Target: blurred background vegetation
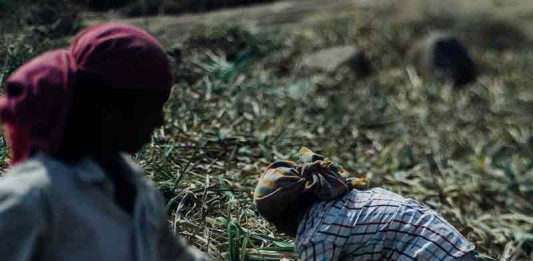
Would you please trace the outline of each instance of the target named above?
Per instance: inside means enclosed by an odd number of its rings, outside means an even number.
[[[309,0],[289,1],[182,1],[176,0],[114,1],[74,1],[0,0],[0,78],[2,83],[12,70],[28,59],[48,49],[66,46],[70,37],[86,25],[106,21],[119,21],[143,27],[162,41],[172,60],[176,78],[174,90],[166,108],[167,119],[164,127],[156,131],[150,144],[135,157],[166,198],[173,228],[195,245],[220,260],[275,260],[294,257],[291,239],[279,234],[256,213],[252,203],[253,190],[258,176],[270,161],[281,159],[293,159],[300,146],[306,146],[332,158],[356,176],[369,178],[372,186],[380,186],[422,201],[441,213],[483,252],[501,260],[533,260],[533,83],[531,40],[533,24],[533,4],[526,0],[418,1]],[[418,40],[435,31],[446,31],[456,36],[468,49],[479,70],[479,76],[475,82],[461,88],[412,74],[404,58]],[[355,49],[364,52],[372,69],[370,75],[362,75],[342,61],[349,61]],[[316,66],[333,63],[333,69]],[[3,143],[0,156],[7,158]],[[338,47],[335,52],[327,53],[331,47]]]

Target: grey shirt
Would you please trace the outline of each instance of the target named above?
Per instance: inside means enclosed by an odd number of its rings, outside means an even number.
[[[127,177],[135,185],[137,192],[132,215],[128,214],[115,203],[113,187],[103,170],[95,161],[87,159],[76,165],[67,165],[41,154],[12,168],[0,181],[0,260],[52,260],[56,261],[67,260],[111,260],[115,261],[126,260],[201,260],[205,259],[194,249],[186,246],[182,241],[175,238],[170,234],[163,202],[159,194],[144,178],[142,169],[124,157],[129,170]]]

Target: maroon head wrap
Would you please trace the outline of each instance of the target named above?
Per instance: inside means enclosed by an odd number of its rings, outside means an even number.
[[[147,33],[134,27],[120,24],[103,24],[87,28],[76,36],[69,50],[57,50],[45,53],[33,59],[22,66],[10,76],[6,82],[6,94],[0,98],[0,119],[4,124],[11,155],[11,164],[15,164],[27,158],[33,150],[51,154],[58,150],[63,137],[66,115],[70,105],[72,89],[76,87],[75,78],[82,72],[96,79],[101,83],[112,88],[131,90],[153,90],[164,91],[168,95],[172,82],[172,76],[169,61],[163,49],[156,39]]]
[[[11,155],[11,164],[16,163],[27,158],[32,148],[46,153],[50,153],[57,149],[62,132],[70,94],[69,85],[74,70],[67,51],[63,50],[55,50],[41,55],[33,59],[14,72],[6,82],[5,96],[0,97],[0,119],[3,123],[5,128]]]
[[[123,24],[109,23],[90,27],[77,34],[71,45],[70,52],[79,69],[97,77],[108,85],[117,88],[169,91],[173,80],[168,58],[162,47],[156,39],[141,29]]]

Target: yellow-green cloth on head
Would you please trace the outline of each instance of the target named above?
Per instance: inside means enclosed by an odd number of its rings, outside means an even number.
[[[309,148],[302,147],[299,153],[300,157],[298,162],[286,161],[277,161],[268,166],[264,173],[261,176],[256,187],[254,197],[254,202],[259,213],[279,228],[283,228],[289,226],[289,230],[295,229],[296,222],[305,212],[314,201],[327,200],[335,199],[344,195],[350,191],[357,184],[362,184],[361,179],[348,179],[346,171],[323,156],[312,152]]]

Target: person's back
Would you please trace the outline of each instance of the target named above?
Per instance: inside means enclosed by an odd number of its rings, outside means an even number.
[[[0,205],[0,209],[10,209],[9,213],[1,210],[2,235],[6,240],[0,246],[0,252],[5,260],[28,260],[32,258],[40,260],[157,260],[158,237],[166,229],[161,202],[157,194],[145,181],[140,169],[130,167],[126,158],[123,162],[124,168],[130,171],[128,177],[138,191],[137,195],[143,195],[135,200],[134,212],[130,215],[114,203],[113,186],[100,166],[94,160],[86,159],[76,164],[68,165],[43,154],[38,154],[13,168],[0,183],[0,199],[4,199]]]
[[[323,256],[329,256],[328,260],[455,260],[474,250],[474,245],[468,241],[435,211],[412,199],[405,198],[397,194],[381,188],[375,188],[368,190],[358,190],[354,189],[339,199],[315,203],[303,218],[299,226],[296,238],[297,246],[301,259],[308,260]]]

